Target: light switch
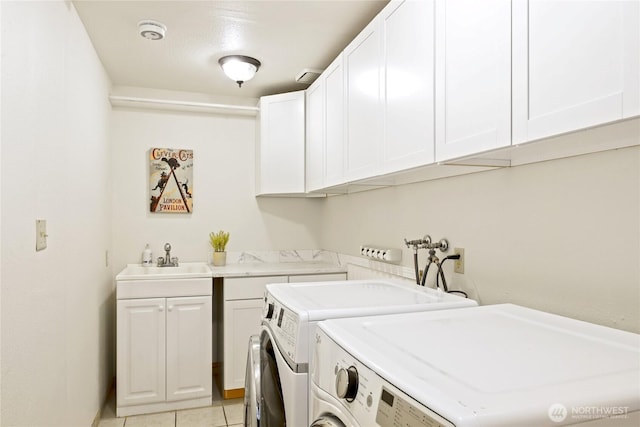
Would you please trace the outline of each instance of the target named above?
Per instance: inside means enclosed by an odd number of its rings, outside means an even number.
[[[46,224],[46,220],[36,220],[36,251],[40,251],[46,249],[47,245],[47,241]]]

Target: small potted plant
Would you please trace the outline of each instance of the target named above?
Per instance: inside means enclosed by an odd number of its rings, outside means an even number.
[[[229,232],[225,232],[221,230],[217,233],[211,232],[209,235],[211,245],[214,251],[212,260],[214,266],[224,266],[226,263],[226,254],[225,249],[228,242],[230,236]]]

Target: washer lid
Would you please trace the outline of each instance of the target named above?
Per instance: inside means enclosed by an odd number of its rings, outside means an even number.
[[[307,283],[284,283],[267,285],[267,292],[303,319],[310,320],[321,320],[334,318],[433,310],[447,308],[466,307],[478,305],[475,301],[412,284],[387,280],[357,280],[352,281],[317,282]]]
[[[597,418],[640,410],[640,339],[639,335],[507,304],[455,310],[327,321],[318,325],[338,344],[385,379],[431,409],[460,426],[469,425],[559,425],[551,420],[551,411],[559,405],[565,409],[566,423],[577,423],[576,416]]]

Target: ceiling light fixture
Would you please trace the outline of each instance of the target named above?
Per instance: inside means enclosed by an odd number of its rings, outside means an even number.
[[[139,34],[143,37],[150,40],[160,40],[164,38],[167,27],[162,23],[150,20],[143,20],[138,22]]]
[[[229,55],[231,56],[226,56],[219,59],[219,63],[226,75],[237,83],[241,87],[244,82],[252,79],[262,64],[256,59],[251,57],[239,55]]]

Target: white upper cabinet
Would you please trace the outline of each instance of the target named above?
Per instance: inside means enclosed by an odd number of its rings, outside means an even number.
[[[521,143],[631,117],[640,114],[640,73],[638,56],[640,51],[640,1],[588,0],[584,1],[540,0],[514,0],[513,25],[513,143]]]
[[[345,147],[345,167],[344,176],[346,181],[350,181],[377,175],[381,172],[383,145],[383,95],[382,91],[383,73],[382,61],[383,55],[382,33],[380,29],[380,20],[376,18],[350,43],[344,51],[345,83],[346,132]]]
[[[344,105],[344,78],[343,55],[341,54],[327,67],[322,76],[324,85],[325,105],[325,185],[330,186],[340,184],[344,181],[344,136],[345,132],[344,117],[345,112]]]
[[[511,145],[511,0],[436,0],[436,160],[441,161]]]
[[[306,91],[306,191],[308,192],[323,188],[325,181],[325,86],[320,76]]]
[[[305,194],[305,91],[298,91],[282,94],[260,97],[259,140],[256,145],[256,195]]]
[[[346,122],[344,181],[352,181],[432,163],[434,158],[434,95],[433,91],[434,77],[434,10],[433,1],[398,0],[390,2],[376,18],[364,29],[344,51],[345,94]]]
[[[344,165],[344,96],[343,92],[344,80],[341,53],[306,91],[306,188],[307,192],[313,191],[343,183]]]
[[[452,174],[469,172],[474,166],[491,167],[573,155],[614,148],[606,141],[591,147],[578,143],[568,151],[548,141],[529,149],[510,150],[510,146],[625,119],[640,116],[640,0],[392,0],[361,32],[308,90],[307,191],[343,191],[351,186],[392,185],[416,179],[451,175],[452,168],[437,168],[437,163],[468,164],[468,168]],[[285,169],[277,166],[278,173]]]
[[[384,71],[384,133],[383,172],[393,172],[409,168],[428,164],[434,162],[434,1],[406,1],[393,1],[382,11],[381,18],[383,29],[384,57],[383,61]]]

